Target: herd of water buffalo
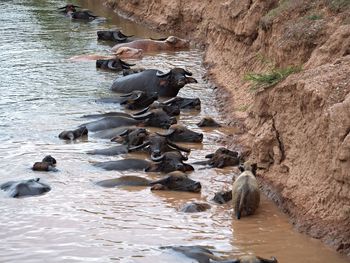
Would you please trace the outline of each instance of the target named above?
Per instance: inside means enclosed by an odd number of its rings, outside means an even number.
[[[131,69],[133,65],[122,61],[119,57],[132,58],[148,52],[183,49],[189,47],[189,42],[173,36],[163,39],[139,39],[133,36],[128,36],[117,30],[97,31],[97,39],[103,41],[110,41],[116,44],[111,48],[115,55],[111,57],[89,56],[88,59],[96,59],[96,67],[103,69],[122,72],[123,76],[117,77],[111,85],[111,90],[119,94],[118,97],[99,99],[103,103],[118,103],[134,113],[119,112],[85,115],[86,122],[74,129],[61,132],[58,137],[63,140],[76,140],[92,133],[96,136],[115,142],[115,146],[104,149],[92,149],[86,154],[113,156],[124,154],[127,158],[113,161],[97,162],[92,165],[105,170],[158,172],[164,174],[157,180],[149,180],[143,177],[133,176],[125,176],[96,182],[97,185],[104,187],[133,186],[149,186],[153,190],[164,190],[201,192],[201,183],[193,180],[188,175],[195,168],[187,162],[191,149],[176,144],[182,142],[201,143],[203,139],[203,134],[193,131],[178,123],[176,117],[185,109],[201,110],[201,102],[199,98],[185,98],[177,96],[180,89],[191,83],[197,83],[196,79],[192,77],[192,73],[182,68],[173,68],[167,72],[163,72],[157,69]],[[232,186],[232,190],[216,193],[213,200],[218,203],[225,203],[232,199],[234,211],[237,218],[254,214],[259,205],[260,199],[259,188],[255,176],[256,166],[244,161],[238,152],[221,147],[212,153],[205,156],[206,160],[196,162],[191,164],[203,165],[210,167],[222,168],[228,166],[239,166],[242,172],[236,179]],[[198,246],[175,246],[171,248],[199,262],[239,262],[243,263],[254,262],[277,262],[276,258],[266,259],[250,255],[227,261],[223,261],[218,258],[208,249]],[[32,196],[49,192],[51,187],[36,178],[28,180],[5,182],[0,187],[3,191],[7,191],[9,196],[14,197]],[[68,4],[60,9],[64,14],[74,19],[92,20],[98,18],[87,10],[76,10],[80,8],[72,4]],[[51,156],[47,156],[40,162],[36,162],[33,166],[34,171],[56,171],[56,160]],[[182,208],[183,212],[198,212],[210,208],[210,204],[194,202]],[[221,126],[215,121],[207,116],[196,125],[201,126]],[[141,151],[148,154],[148,160],[127,157],[127,153]],[[152,132],[147,127],[164,128],[164,132]]]

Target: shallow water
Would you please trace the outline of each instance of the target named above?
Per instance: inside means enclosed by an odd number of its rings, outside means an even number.
[[[160,175],[137,172],[126,172],[122,173],[102,171],[92,166],[91,162],[116,159],[112,157],[90,156],[84,153],[89,150],[103,148],[114,145],[108,141],[91,136],[86,140],[69,143],[59,140],[57,136],[62,130],[74,128],[85,122],[81,115],[121,109],[114,105],[95,103],[96,98],[112,96],[109,87],[117,74],[96,70],[94,62],[73,62],[67,60],[74,55],[97,53],[108,54],[109,45],[96,42],[96,30],[119,27],[125,32],[142,37],[161,37],[157,33],[117,17],[109,10],[96,1],[81,1],[76,3],[89,8],[99,15],[107,17],[108,21],[74,22],[57,13],[56,8],[65,5],[63,1],[15,0],[0,2],[0,28],[2,35],[0,42],[1,95],[0,100],[0,183],[12,180],[39,177],[51,185],[52,190],[44,196],[16,199],[9,198],[0,191],[0,262],[192,262],[172,252],[158,248],[167,245],[206,245],[222,257],[232,257],[247,253],[253,253],[266,257],[275,256],[282,262],[349,262],[317,241],[294,231],[285,216],[270,202],[263,199],[257,215],[237,221],[232,219],[232,205],[215,205],[208,211],[196,214],[178,213],[178,208],[186,202],[195,200],[210,201],[215,191],[230,187],[234,169],[213,169],[195,170],[190,177],[202,182],[202,194],[171,192],[152,192],[146,187],[131,187],[115,189],[105,189],[97,186],[92,182],[126,174],[139,175],[154,179]],[[139,66],[167,70],[174,66],[184,67],[193,72],[199,84],[189,85],[179,92],[181,96],[202,98],[202,109],[200,113],[186,112],[181,115],[180,121],[196,131],[201,131],[195,125],[204,115],[211,115],[220,122],[224,120],[216,110],[213,90],[202,78],[205,72],[201,64],[202,53],[197,49],[147,56],[141,61],[136,61]],[[221,146],[214,140],[234,131],[227,128],[217,129],[206,129],[203,145],[191,145],[194,149],[190,156],[189,162],[202,159],[204,155]],[[33,163],[48,154],[54,155],[58,162],[59,173],[48,173],[34,172],[30,169]]]

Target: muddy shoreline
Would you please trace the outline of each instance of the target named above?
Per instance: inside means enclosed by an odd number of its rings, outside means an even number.
[[[242,145],[247,155],[259,163],[259,179],[265,194],[277,204],[289,217],[296,229],[324,242],[341,253],[350,255],[350,177],[348,173],[350,166],[350,134],[350,109],[350,82],[348,78],[350,61],[350,26],[346,19],[349,14],[348,6],[336,5],[326,1],[321,1],[316,4],[311,1],[301,1],[279,5],[278,0],[264,1],[244,1],[238,4],[233,1],[218,4],[208,1],[183,3],[179,0],[159,6],[158,1],[137,0],[133,1],[119,1],[109,0],[104,2],[121,15],[136,22],[146,24],[157,31],[189,38],[198,46],[205,50],[204,63],[208,71],[207,79],[217,85],[216,94],[218,107],[227,120],[227,124],[239,127],[241,132],[233,136],[235,141],[229,143],[232,148]],[[292,75],[274,87],[258,92],[250,92],[251,84],[243,79],[248,72],[265,72],[271,70],[271,64],[275,69],[292,65],[302,65],[303,71]]]

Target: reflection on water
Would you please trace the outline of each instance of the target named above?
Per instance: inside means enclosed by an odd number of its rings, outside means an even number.
[[[73,22],[57,13],[56,8],[66,4],[62,1],[37,1],[15,0],[0,2],[1,61],[0,136],[0,182],[11,180],[40,177],[52,186],[52,190],[44,196],[19,199],[6,198],[2,192],[0,199],[0,258],[2,262],[191,262],[173,252],[160,250],[161,245],[201,245],[210,246],[221,256],[234,256],[246,253],[256,253],[265,257],[275,256],[283,262],[347,262],[342,258],[319,243],[292,230],[286,219],[271,203],[264,199],[257,215],[237,221],[232,219],[232,210],[230,204],[220,206],[213,204],[211,210],[198,214],[186,214],[177,211],[181,205],[192,200],[210,201],[214,192],[230,186],[233,173],[231,169],[212,169],[196,170],[190,177],[203,183],[202,194],[158,192],[151,192],[147,187],[131,187],[116,189],[106,189],[95,186],[94,181],[116,177],[121,174],[138,175],[155,178],[159,175],[136,172],[121,173],[101,171],[92,166],[90,162],[113,159],[113,157],[89,156],[84,153],[88,150],[108,147],[112,145],[109,141],[91,136],[87,140],[70,143],[59,140],[57,136],[62,130],[74,128],[84,122],[81,115],[121,109],[114,105],[97,103],[95,99],[111,96],[109,88],[116,74],[96,70],[94,62],[73,62],[66,60],[73,55],[97,53],[106,54],[110,46],[96,41],[96,30],[119,27],[127,33],[143,37],[157,37],[161,35],[116,17],[110,10],[100,6],[99,1],[76,2],[91,8],[96,14],[107,17],[107,22]],[[199,84],[188,86],[181,91],[180,96],[201,98],[203,107],[199,115],[188,112],[181,115],[180,120],[193,130],[201,131],[195,125],[203,116],[208,115],[222,121],[216,111],[213,92],[202,79],[204,72],[201,62],[201,52],[197,50],[150,55],[138,63],[142,67],[167,70],[174,66],[182,66],[193,72]],[[233,131],[229,129],[206,129],[203,146],[194,145],[189,162],[202,159],[204,155],[220,146],[211,140]],[[30,171],[31,165],[49,153],[58,160],[59,173],[43,173]]]

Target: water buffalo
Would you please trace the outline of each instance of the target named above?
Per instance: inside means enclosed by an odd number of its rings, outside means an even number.
[[[211,206],[209,204],[205,203],[193,202],[189,202],[191,203],[187,203],[180,208],[181,213],[182,212],[189,213],[202,212],[207,210],[210,209]]]
[[[133,75],[131,74],[133,74],[142,72],[146,70],[145,68],[130,68],[132,69],[127,69],[123,70],[123,76]]]
[[[194,164],[208,165],[212,167],[221,168],[223,168],[229,166],[235,166],[239,165],[240,161],[240,157],[238,152],[229,150],[223,147],[221,147],[214,152],[216,153],[212,153],[205,156],[205,158],[209,158],[210,159],[206,161],[202,161],[194,162]]]
[[[114,51],[121,47],[130,47],[134,48],[141,49],[145,52],[169,51],[172,51],[180,49],[185,49],[189,48],[189,44],[190,44],[188,40],[181,39],[177,37],[173,36],[169,36],[167,39],[163,40],[141,39],[137,40],[127,43],[123,43],[115,45],[112,49],[112,52],[114,49]]]
[[[222,204],[226,203],[231,200],[232,200],[232,190],[228,190],[230,191],[222,191],[216,192],[213,199],[212,200],[217,203]]]
[[[88,134],[88,129],[84,126],[82,126],[74,130],[65,131],[61,132],[58,136],[60,139],[67,140],[74,140],[81,137],[89,135]]]
[[[195,98],[193,99],[191,98],[175,97],[163,102],[166,105],[177,106],[181,109],[193,109],[200,110],[201,108],[201,102],[199,98]]]
[[[254,170],[254,166],[246,162],[244,166],[245,171],[239,175],[233,184],[232,191],[232,200],[235,213],[237,219],[240,219],[242,215],[248,216],[254,214],[256,210],[259,206],[260,200],[260,192],[258,184],[256,179],[252,171]]]
[[[134,113],[134,115],[140,115],[145,113],[150,110],[155,109],[161,109],[166,112],[169,116],[178,116],[180,113],[180,107],[176,105],[172,106],[173,105],[167,105],[163,103],[158,101],[154,101],[153,103],[144,109],[138,112]]]
[[[76,8],[77,6],[71,5],[73,4],[69,4],[64,7],[60,8],[61,10],[62,8],[62,12],[66,14],[66,16],[68,16],[73,19],[82,20],[93,20],[97,18],[98,16],[93,15],[90,10],[85,10],[77,11]]]
[[[114,55],[119,58],[122,59],[141,59],[143,55],[143,51],[141,49],[137,49],[129,47],[122,47],[115,51]]]
[[[155,92],[147,92],[135,90],[127,94],[124,94],[117,97],[111,98],[104,98],[97,100],[97,102],[108,103],[118,103],[128,109],[133,110],[141,109],[148,106],[158,99],[158,94]],[[126,114],[119,114],[115,113],[114,116],[123,116],[130,117]]]
[[[111,70],[116,71],[121,71],[124,69],[130,69],[130,67],[136,65],[127,63],[122,60],[118,58],[114,58],[112,59],[100,59],[96,60],[96,68]]]
[[[97,182],[96,184],[103,187],[107,187],[132,186],[151,186],[153,190],[162,190],[181,191],[196,192],[200,192],[201,188],[200,182],[193,181],[181,172],[177,171],[170,173],[163,178],[158,180],[154,180],[152,181],[145,178],[140,177],[136,176],[122,176],[118,178],[105,180]]]
[[[108,41],[112,41],[120,43],[130,42],[136,39],[131,37],[133,37],[133,35],[126,35],[119,30],[99,30],[101,31],[97,31],[97,39],[100,40]]]
[[[50,155],[46,156],[45,156],[41,162],[35,162],[32,168],[35,171],[57,171],[56,167],[55,169],[56,163],[57,163],[55,158],[54,158]]]
[[[167,137],[170,141],[177,142],[202,142],[203,138],[203,134],[192,131],[185,127],[185,126],[177,124],[173,124],[175,125],[171,125],[167,132],[163,133],[159,133],[157,132],[158,135]]]
[[[77,11],[76,8],[80,8],[81,7],[71,4],[67,4],[66,6],[58,8],[60,11],[61,12],[65,14],[66,14],[70,11],[71,12],[75,12]]]
[[[38,195],[45,193],[51,190],[50,186],[44,183],[40,182],[40,178],[37,178],[33,179],[17,181],[10,181],[0,185],[0,189],[8,192],[8,195],[15,198],[27,196],[31,196]]]
[[[191,77],[187,77],[193,74],[181,68],[175,68],[166,73],[161,72],[155,69],[150,69],[137,73],[117,78],[113,83],[111,89],[113,91],[121,93],[128,93],[134,90],[139,90],[147,92],[157,92],[160,97],[174,97],[178,94],[179,90],[187,84],[192,83],[198,83],[195,79]]]
[[[204,117],[198,124],[197,122],[197,126],[200,127],[220,127],[222,126],[213,119],[214,118],[208,117]]]
[[[173,124],[177,122],[176,117],[169,117],[164,111],[160,110],[153,110],[142,115],[134,116],[134,114],[132,118],[120,116],[112,117],[106,117],[99,120],[90,122],[82,125],[86,127],[90,131],[97,131],[126,126],[147,126],[163,128],[167,129]]]
[[[195,260],[200,263],[256,263],[278,263],[277,258],[273,257],[269,260],[270,259],[265,259],[257,256],[251,255],[247,255],[241,256],[238,258],[229,260],[225,260],[221,258],[214,255],[213,252],[206,248],[202,246],[164,246],[166,247],[161,247],[161,249],[171,249],[184,255]]]
[[[100,155],[109,155],[109,156],[121,154],[125,154],[129,152],[129,148],[135,146],[141,145],[148,137],[149,133],[143,128],[131,128],[127,129],[122,133],[116,137],[111,140],[123,144],[104,149],[99,149],[86,152],[89,154]]]
[[[129,151],[141,150],[147,149],[149,152],[152,158],[155,158],[160,156],[166,152],[177,150],[175,151],[182,151],[188,153],[190,152],[190,149],[176,145],[176,144],[168,140],[166,137],[157,135],[158,134],[150,134],[147,139],[143,144],[129,148]]]
[[[106,170],[120,170],[118,171],[127,170],[143,170],[147,172],[159,172],[168,173],[174,171],[183,171],[181,172],[193,171],[193,166],[183,163],[183,161],[188,159],[181,154],[181,153],[173,151],[175,152],[166,152],[161,156],[156,158],[152,158],[153,163],[146,160],[136,159],[126,159],[114,161],[100,162],[94,164],[94,166],[102,168]]]

